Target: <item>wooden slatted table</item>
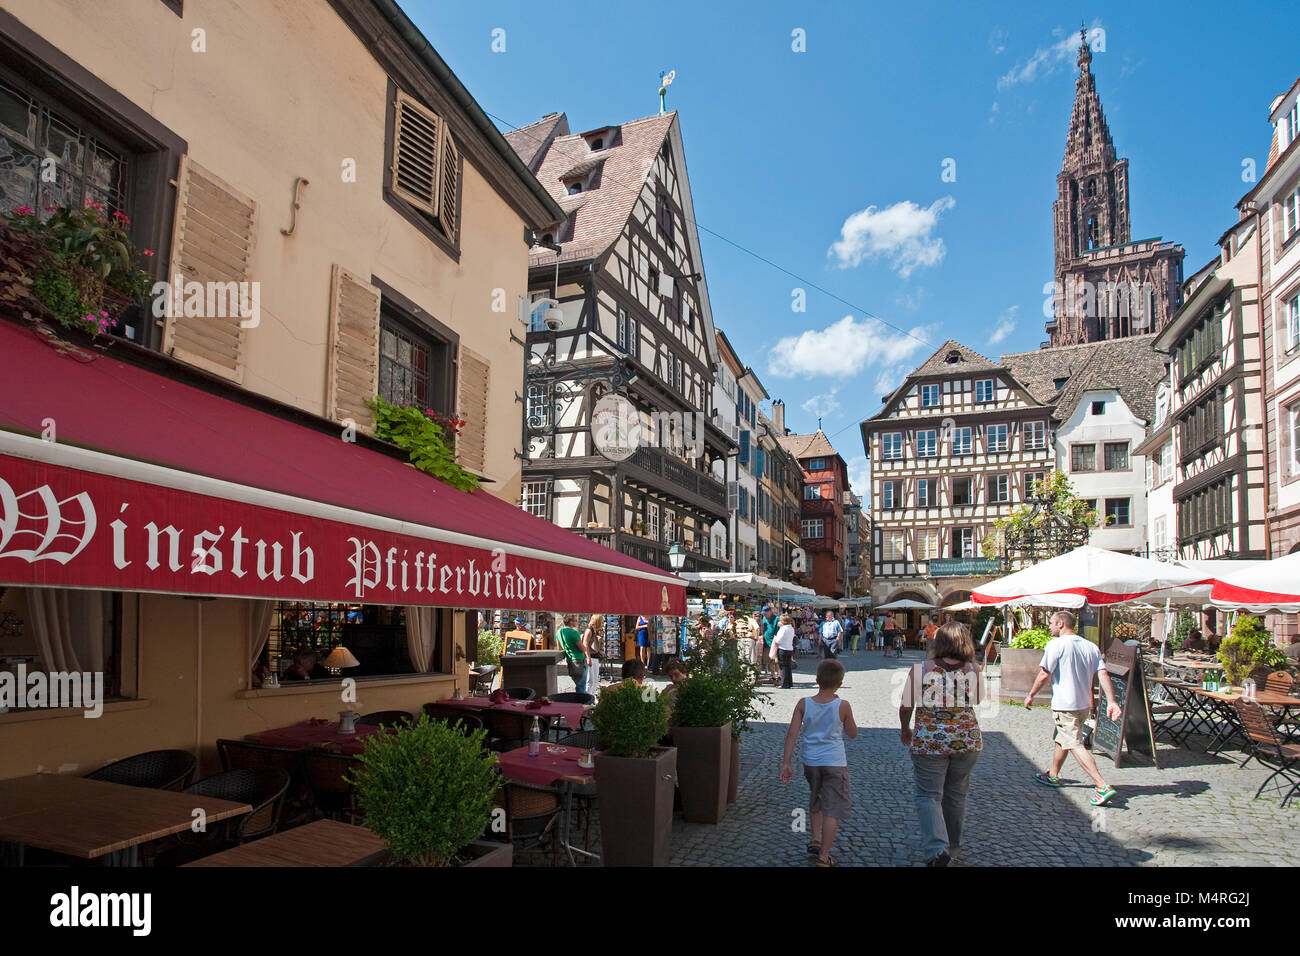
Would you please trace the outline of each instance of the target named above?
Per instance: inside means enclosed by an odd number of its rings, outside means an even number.
[[[191,829],[196,808],[204,810],[207,825],[251,812],[251,805],[178,792],[142,788],[60,774],[40,774],[0,781],[0,843],[35,847],[83,859],[109,858],[109,865],[137,866],[139,844]]]
[[[215,854],[185,865],[200,867],[353,867],[382,865],[390,857],[385,841],[366,828],[325,819],[298,827]]]

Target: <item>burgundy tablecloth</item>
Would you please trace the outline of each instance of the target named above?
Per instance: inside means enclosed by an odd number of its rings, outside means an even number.
[[[578,762],[584,750],[580,747],[549,745],[542,743],[537,757],[529,757],[527,745],[498,755],[498,766],[507,778],[521,782],[542,786],[552,785],[562,777],[569,776],[594,777],[594,768],[581,768]]]
[[[527,707],[528,701],[511,700],[500,704],[495,704],[487,698],[476,698],[446,699],[437,701],[438,704],[473,710],[491,709],[506,712],[548,718],[563,716],[566,724],[570,730],[578,730],[585,711],[584,705],[576,703],[560,703],[552,702],[534,710]]]
[[[246,739],[263,745],[290,748],[305,748],[332,745],[345,754],[360,754],[364,748],[366,736],[381,730],[380,725],[358,725],[354,734],[340,734],[338,720],[321,723],[305,722],[286,727],[269,730],[254,734],[247,735]]]

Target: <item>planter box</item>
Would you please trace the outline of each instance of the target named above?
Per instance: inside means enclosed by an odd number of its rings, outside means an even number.
[[[501,843],[484,840],[477,840],[466,846],[465,853],[475,856],[472,861],[463,865],[467,867],[513,867],[513,846],[509,843]]]
[[[671,844],[673,800],[677,775],[677,749],[659,747],[650,757],[640,758],[596,755],[595,775],[599,797],[603,866],[667,866]]]
[[[1042,649],[1023,649],[1004,647],[1000,649],[1001,682],[1000,693],[1001,699],[1023,699],[1028,693],[1037,677],[1043,653]]]
[[[725,814],[730,773],[731,739],[731,723],[719,727],[696,728],[679,726],[674,729],[674,739],[678,752],[678,779],[681,792],[683,813],[687,822],[717,824]]]
[[[736,803],[738,793],[740,754],[740,741],[733,737],[731,744],[730,769],[729,768],[727,801],[728,805]]]

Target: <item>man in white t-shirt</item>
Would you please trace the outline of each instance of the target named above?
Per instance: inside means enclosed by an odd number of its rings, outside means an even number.
[[[1024,702],[1026,708],[1031,708],[1035,695],[1050,678],[1052,685],[1051,705],[1056,729],[1053,758],[1049,772],[1036,774],[1035,779],[1046,786],[1060,787],[1059,775],[1067,753],[1072,751],[1077,762],[1095,783],[1097,787],[1088,802],[1099,807],[1114,797],[1116,792],[1102,777],[1092,756],[1083,744],[1084,721],[1090,716],[1093,702],[1092,690],[1094,674],[1098,677],[1108,703],[1107,714],[1111,720],[1117,720],[1123,711],[1114,698],[1113,687],[1098,647],[1075,633],[1075,617],[1070,611],[1057,611],[1050,618],[1049,629],[1054,638],[1046,644],[1037,677]]]

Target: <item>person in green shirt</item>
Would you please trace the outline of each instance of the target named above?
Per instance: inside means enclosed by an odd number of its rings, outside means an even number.
[[[588,683],[591,662],[590,649],[583,633],[577,630],[577,616],[571,614],[563,617],[563,625],[556,634],[557,641],[566,655],[569,675],[574,680],[576,692],[589,694]]]

